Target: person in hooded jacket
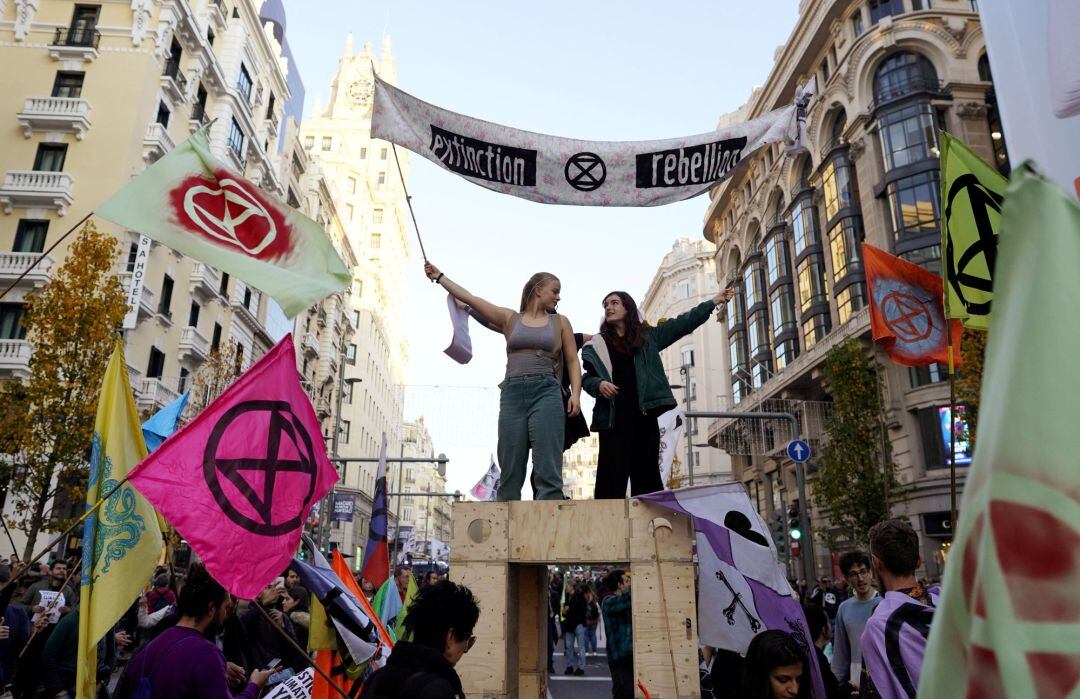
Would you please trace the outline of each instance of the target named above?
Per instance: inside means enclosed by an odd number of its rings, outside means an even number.
[[[625,497],[628,479],[632,496],[663,490],[658,464],[660,438],[657,416],[677,406],[668,381],[659,353],[706,322],[714,309],[731,298],[734,292],[728,289],[682,314],[653,327],[643,322],[634,299],[624,291],[613,291],[603,299],[604,319],[599,332],[582,349],[582,361],[585,372],[582,382],[583,389],[596,398],[591,429],[599,434],[599,452],[594,499],[620,499]]]
[[[404,621],[405,635],[394,647],[384,667],[375,671],[365,685],[360,699],[465,699],[460,678],[453,667],[474,645],[476,638],[473,633],[480,611],[474,595],[467,587],[445,580],[419,590]]]

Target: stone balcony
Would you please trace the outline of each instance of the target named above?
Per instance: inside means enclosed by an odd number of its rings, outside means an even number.
[[[99,54],[98,50],[102,34],[93,26],[56,27],[53,41],[48,48],[50,57],[54,60],[69,63],[76,61],[89,62],[94,60]]]
[[[0,206],[5,214],[11,214],[14,208],[44,208],[57,210],[59,216],[63,217],[74,200],[72,193],[74,180],[70,174],[63,172],[24,170],[8,170],[5,174],[3,183],[0,187]]]
[[[305,353],[309,354],[313,357],[318,357],[319,353],[319,341],[315,334],[311,332],[306,332],[302,341],[302,347]]]
[[[149,165],[156,161],[174,148],[175,144],[166,127],[159,123],[155,122],[149,125],[143,143],[143,157],[145,162]]]
[[[155,302],[156,294],[153,289],[148,286],[144,281],[140,295],[138,313],[139,318],[150,317],[154,316],[158,310]],[[126,293],[130,294],[132,279],[131,273],[124,273],[120,275],[121,284],[124,288]]]
[[[23,110],[15,115],[23,131],[24,137],[29,139],[34,132],[54,132],[73,133],[77,140],[82,140],[90,125],[90,105],[87,100],[78,98],[39,96],[26,98]]]
[[[142,380],[137,401],[137,405],[140,410],[149,410],[155,412],[177,399],[180,394],[167,384],[175,384],[175,382],[160,378],[147,378]]]
[[[205,303],[218,297],[220,285],[220,273],[212,267],[202,262],[195,262],[192,267],[190,278],[190,293],[198,300]]]
[[[178,345],[178,357],[181,362],[189,361],[194,364],[200,364],[207,359],[209,352],[209,342],[205,336],[195,327],[189,327],[182,328],[180,339]]]
[[[47,256],[43,257],[38,253],[12,252],[0,253],[0,284],[9,285],[25,273],[20,284],[35,288],[40,288],[48,282],[56,265],[52,257]]]
[[[171,58],[166,61],[160,80],[161,87],[174,103],[180,103],[187,101],[188,91],[188,81],[180,65],[180,60]]]
[[[32,352],[32,348],[30,342],[26,340],[0,340],[0,376],[24,379],[29,378],[29,362]]]

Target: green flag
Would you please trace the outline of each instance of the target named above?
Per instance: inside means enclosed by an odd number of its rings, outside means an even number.
[[[941,200],[945,208],[942,224],[942,254],[946,317],[960,319],[965,327],[987,331],[989,326],[1001,204],[1007,181],[1000,173],[976,155],[962,142],[945,132],[941,132]]]
[[[1080,373],[1077,369],[1076,348],[1080,346],[1080,316],[1075,309],[1080,295],[1080,207],[1075,199],[1021,168],[1014,175],[1004,197],[1000,253],[995,273],[995,319],[988,340],[974,459],[964,490],[955,542],[950,549],[942,596],[932,624],[918,694],[927,697],[1076,697],[1080,678],[1080,478],[1077,451],[1076,400],[1080,393]]]
[[[404,639],[405,630],[404,625],[405,618],[407,617],[410,607],[419,591],[415,576],[410,575],[402,610],[398,615],[394,632],[395,637],[399,640]]]
[[[352,277],[320,225],[274,198],[238,174],[229,171],[209,150],[206,126],[196,132],[100,206],[94,212],[119,225],[141,233],[181,253],[222,270],[271,295],[290,317],[330,294],[344,289]]]

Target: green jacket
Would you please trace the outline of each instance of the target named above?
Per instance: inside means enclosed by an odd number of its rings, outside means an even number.
[[[660,408],[670,409],[677,405],[658,353],[706,322],[716,305],[713,301],[709,300],[674,318],[668,320],[655,327],[646,327],[644,345],[633,355],[639,404],[642,412]],[[599,386],[602,381],[612,382],[612,365],[606,344],[601,334],[597,334],[582,348],[582,361],[585,372],[582,382],[583,389],[596,398],[591,429],[595,431],[610,429],[614,426],[614,414],[611,401],[599,395]]]

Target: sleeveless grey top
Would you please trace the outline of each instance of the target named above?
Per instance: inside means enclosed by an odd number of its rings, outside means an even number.
[[[508,356],[506,372],[506,378],[524,375],[549,374],[557,378],[556,365],[561,369],[561,347],[558,334],[558,325],[554,320],[555,316],[549,315],[547,325],[539,327],[531,327],[522,323],[522,314],[516,314],[512,329],[507,337],[507,352]]]

